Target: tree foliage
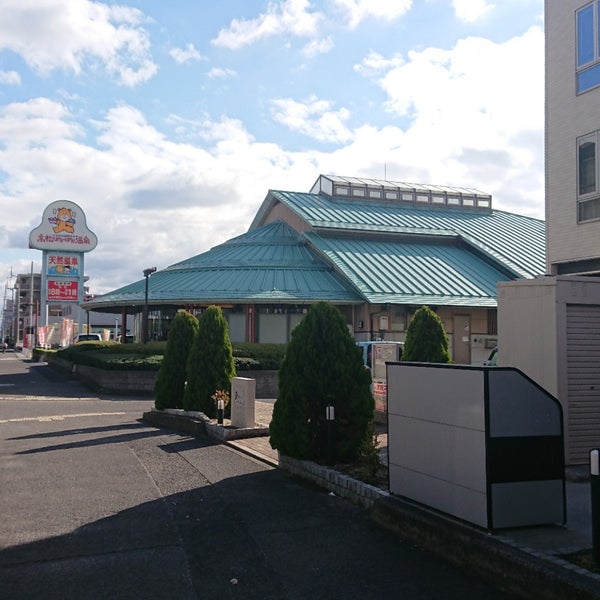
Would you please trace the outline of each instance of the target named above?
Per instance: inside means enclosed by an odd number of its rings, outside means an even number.
[[[186,380],[187,376],[186,369],[187,359],[198,331],[198,319],[190,313],[185,311],[179,311],[174,318],[168,334],[168,338],[164,355],[155,385],[155,405],[157,409],[174,408],[182,408]]]
[[[441,363],[451,363],[448,346],[448,339],[440,319],[436,313],[427,306],[423,306],[416,311],[407,331],[402,356],[402,361]]]
[[[287,456],[323,462],[328,457],[328,436],[326,414],[326,407],[331,404],[335,411],[335,458],[344,461],[355,459],[364,443],[371,433],[370,425],[374,415],[374,403],[370,388],[371,374],[363,365],[361,351],[356,345],[339,310],[329,303],[320,302],[313,305],[306,316],[294,329],[279,372],[279,395],[275,404],[270,429],[270,445]]]
[[[189,410],[197,410],[202,412],[210,418],[216,418],[216,406],[211,397],[217,390],[224,390],[230,393],[231,379],[236,375],[231,342],[229,336],[227,322],[223,315],[220,307],[210,305],[202,314],[199,320],[199,328],[187,360],[187,385],[184,397],[184,409]]]

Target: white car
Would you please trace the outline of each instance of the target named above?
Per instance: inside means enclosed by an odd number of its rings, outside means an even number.
[[[101,335],[98,333],[87,333],[85,334],[80,334],[75,337],[74,342],[75,343],[87,341],[102,341]]]

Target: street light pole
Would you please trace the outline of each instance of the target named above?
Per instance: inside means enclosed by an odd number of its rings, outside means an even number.
[[[156,267],[152,267],[143,270],[143,274],[145,278],[145,296],[143,318],[142,328],[143,334],[143,344],[147,343],[148,339],[148,286],[149,276],[157,271]]]

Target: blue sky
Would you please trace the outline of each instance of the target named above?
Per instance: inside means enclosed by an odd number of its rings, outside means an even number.
[[[130,0],[95,2],[81,0],[2,0],[0,24],[0,206],[4,218],[0,228],[0,280],[41,267],[41,251],[27,249],[29,232],[39,225],[44,208],[57,199],[68,199],[84,209],[89,227],[98,237],[98,247],[85,256],[91,294],[101,294],[141,278],[147,266],[163,267],[198,254],[246,230],[269,189],[308,191],[320,173],[389,179],[395,181],[476,188],[493,195],[494,208],[543,218],[543,0],[170,0]]]

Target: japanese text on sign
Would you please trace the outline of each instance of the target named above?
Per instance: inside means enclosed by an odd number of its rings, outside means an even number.
[[[53,301],[78,301],[78,281],[48,281],[48,300]]]

